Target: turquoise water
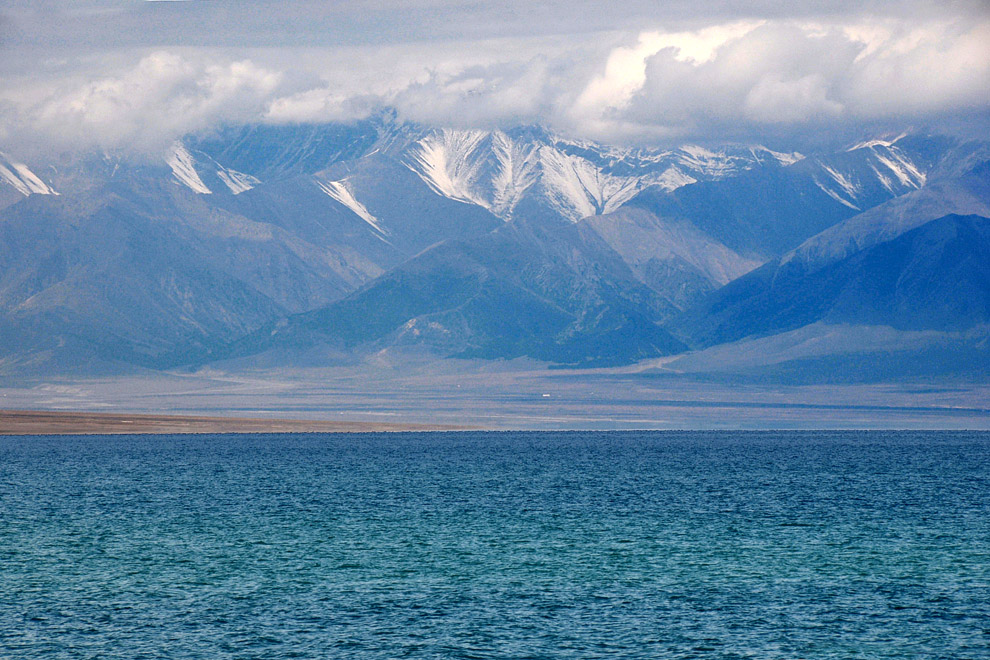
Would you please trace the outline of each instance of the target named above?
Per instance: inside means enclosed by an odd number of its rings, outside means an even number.
[[[0,658],[990,658],[990,433],[483,433],[377,435],[0,437]]]

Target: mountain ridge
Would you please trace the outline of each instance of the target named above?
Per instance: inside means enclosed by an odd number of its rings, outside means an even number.
[[[748,322],[736,321],[732,332],[718,330],[734,303],[774,285],[887,243],[940,216],[988,212],[986,144],[909,134],[866,141],[829,152],[801,154],[743,145],[657,149],[618,147],[562,137],[538,126],[469,132],[408,124],[386,115],[347,124],[227,127],[181,140],[156,163],[137,163],[104,154],[66,154],[46,165],[3,157],[0,179],[0,370],[99,361],[161,369],[289,347],[324,346],[328,355],[365,355],[401,347],[420,347],[439,356],[493,359],[535,358],[550,363],[586,366],[624,364],[739,339]]]

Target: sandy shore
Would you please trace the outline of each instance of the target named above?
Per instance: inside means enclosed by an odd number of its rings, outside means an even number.
[[[336,421],[310,421],[306,420],[218,417],[50,411],[0,410],[0,435],[87,434],[134,434],[215,433],[294,433],[317,432],[363,432],[461,430],[471,428],[445,425]]]

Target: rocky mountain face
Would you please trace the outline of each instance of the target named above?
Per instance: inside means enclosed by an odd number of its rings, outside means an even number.
[[[990,213],[987,145],[914,135],[893,136],[814,155],[755,147],[630,149],[562,138],[536,126],[499,131],[461,131],[404,124],[387,113],[365,121],[327,125],[227,127],[178,142],[159,158],[137,161],[109,154],[65,154],[31,163],[0,153],[0,372],[61,372],[140,367],[167,368],[221,358],[323,346],[341,357],[412,345],[445,356],[497,359],[525,356],[569,366],[621,364],[824,322],[870,323],[912,328],[906,309],[938,299],[952,328],[988,322],[979,304],[967,308],[956,298],[986,296],[985,271],[977,267],[987,240],[981,224]],[[925,274],[944,286],[921,290]],[[948,268],[953,254],[967,266]]]

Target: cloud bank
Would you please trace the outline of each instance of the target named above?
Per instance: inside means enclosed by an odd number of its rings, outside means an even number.
[[[990,113],[990,12],[979,4],[902,14],[824,11],[785,14],[778,5],[764,2],[763,9],[702,19],[690,13],[688,5],[676,5],[681,15],[656,17],[657,28],[630,29],[620,17],[577,29],[570,21],[549,21],[553,34],[530,34],[518,27],[519,17],[468,30],[473,4],[423,0],[397,3],[399,15],[389,18],[381,5],[345,3],[335,18],[368,14],[349,43],[257,45],[265,40],[251,32],[258,16],[230,23],[245,45],[195,45],[197,32],[181,37],[166,29],[153,47],[121,38],[102,49],[82,37],[68,38],[62,21],[35,37],[24,27],[28,9],[2,19],[0,54],[31,50],[32,43],[63,38],[52,56],[16,64],[17,55],[0,68],[0,141],[44,148],[98,148],[149,153],[164,149],[173,139],[226,122],[322,122],[362,118],[382,107],[394,107],[403,119],[445,126],[486,128],[536,122],[575,136],[630,143],[794,139],[827,134],[846,134],[884,126],[954,124],[985,131]],[[136,20],[109,0],[100,5],[104,22]],[[177,16],[204,11],[200,2],[158,3]],[[648,9],[634,6],[629,13],[643,25]],[[402,10],[415,17],[402,38]],[[447,15],[452,24],[424,39]],[[312,5],[313,16],[325,20],[328,9]],[[231,4],[207,2],[212,12]],[[380,44],[381,34],[394,36]]]
[[[14,129],[62,148],[84,148],[95,146],[108,150],[162,151],[178,136],[206,129],[221,121],[256,121],[265,114],[282,80],[282,74],[259,67],[249,61],[214,63],[196,61],[163,51],[147,55],[122,74],[69,85],[46,94],[35,89],[19,94],[15,91],[4,93],[9,116],[5,117]]]

